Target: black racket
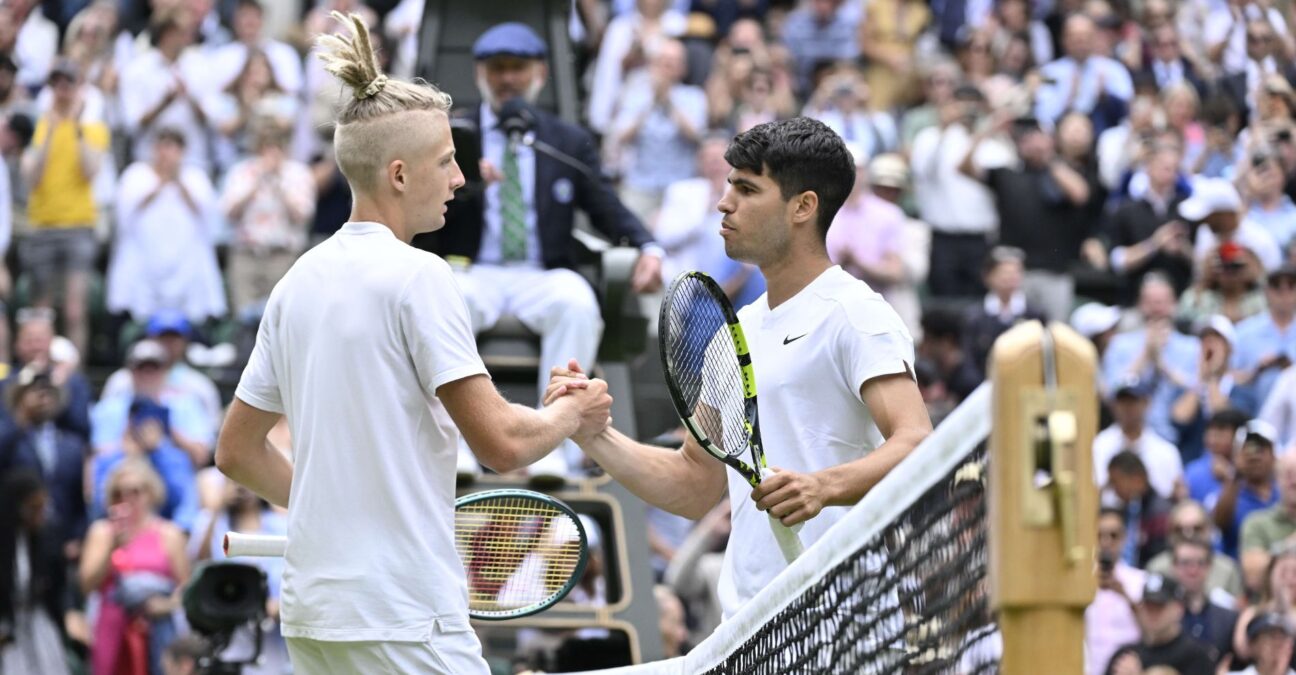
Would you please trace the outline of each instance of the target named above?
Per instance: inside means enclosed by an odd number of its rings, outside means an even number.
[[[666,382],[675,408],[685,426],[703,449],[735,470],[754,488],[768,472],[758,424],[756,382],[746,339],[733,306],[719,285],[705,273],[694,271],[680,274],[668,288],[661,308],[659,328],[660,348]],[[773,530],[786,559],[790,561],[798,556],[804,548],[794,532],[770,515]],[[751,464],[742,458],[750,450]]]

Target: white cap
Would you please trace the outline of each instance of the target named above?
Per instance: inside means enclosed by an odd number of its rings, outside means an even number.
[[[1110,306],[1095,302],[1089,302],[1075,309],[1070,318],[1070,323],[1075,330],[1090,339],[1115,327],[1121,319],[1121,311],[1118,307]]]
[[[129,351],[126,360],[128,367],[133,367],[140,364],[149,362],[163,364],[168,362],[168,352],[159,342],[149,339],[145,339],[134,344]]]
[[[1215,314],[1204,320],[1199,326],[1198,331],[1199,335],[1208,330],[1215,332],[1225,339],[1230,348],[1235,348],[1236,342],[1236,333],[1234,325],[1228,318],[1222,315]]]
[[[1220,212],[1236,212],[1242,210],[1242,202],[1237,190],[1229,180],[1215,178],[1206,178],[1194,181],[1191,196],[1179,204],[1178,209],[1180,217],[1190,221],[1201,221],[1213,213]]]

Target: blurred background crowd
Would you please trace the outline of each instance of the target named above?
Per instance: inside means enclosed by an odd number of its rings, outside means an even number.
[[[1037,318],[1066,322],[1095,343],[1101,359],[1102,430],[1094,444],[1094,474],[1103,495],[1098,564],[1101,589],[1086,616],[1089,673],[1290,673],[1296,604],[1296,283],[1296,42],[1289,0],[575,0],[568,36],[581,79],[581,125],[595,142],[598,167],[630,217],[652,236],[643,254],[660,258],[662,276],[699,268],[718,278],[741,306],[764,291],[758,270],[725,259],[715,204],[725,187],[727,139],[759,122],[799,115],[819,118],[845,138],[858,168],[857,186],[827,235],[832,258],[890,300],[916,337],[918,381],[936,422],[983,380],[993,339],[1017,322]],[[197,562],[219,557],[223,531],[283,533],[283,513],[224,481],[211,467],[215,436],[270,289],[301,253],[339,228],[349,215],[349,193],[331,155],[331,120],[341,90],[312,55],[311,36],[336,29],[329,10],[367,16],[388,72],[413,75],[425,2],[418,0],[3,0],[0,4],[0,389],[0,663],[5,673],[190,673],[203,646],[188,634],[177,592]],[[713,587],[728,526],[723,506],[697,524],[654,511],[648,531],[666,652],[673,656],[707,635],[718,621]],[[286,672],[282,644],[270,637],[260,672]],[[577,600],[598,604],[601,586],[592,576]],[[576,459],[558,472],[573,476],[591,469]],[[545,86],[540,70],[519,92]],[[277,575],[269,562],[272,618]]]

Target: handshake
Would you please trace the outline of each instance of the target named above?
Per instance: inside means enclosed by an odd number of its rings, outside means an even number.
[[[585,374],[576,360],[572,359],[566,367],[556,366],[551,369],[551,379],[544,396],[543,405],[547,407],[564,407],[564,413],[577,421],[578,425],[571,437],[578,445],[597,437],[611,426],[610,410],[613,398],[608,394],[608,384],[600,379],[591,379]]]

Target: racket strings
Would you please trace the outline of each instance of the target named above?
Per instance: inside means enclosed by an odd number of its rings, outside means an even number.
[[[743,377],[738,354],[729,330],[726,312],[700,279],[688,276],[676,282],[666,300],[666,307],[663,312],[665,337],[665,361],[669,376],[675,380],[684,403],[695,421],[710,440],[725,453],[734,456],[742,454],[747,447],[748,435],[744,423],[746,418]]]
[[[583,556],[583,543],[579,527],[568,513],[558,508],[521,497],[500,497],[458,507],[455,519],[455,545],[464,562],[468,578],[470,611],[479,612],[504,612],[547,602],[565,588],[577,570]]]

